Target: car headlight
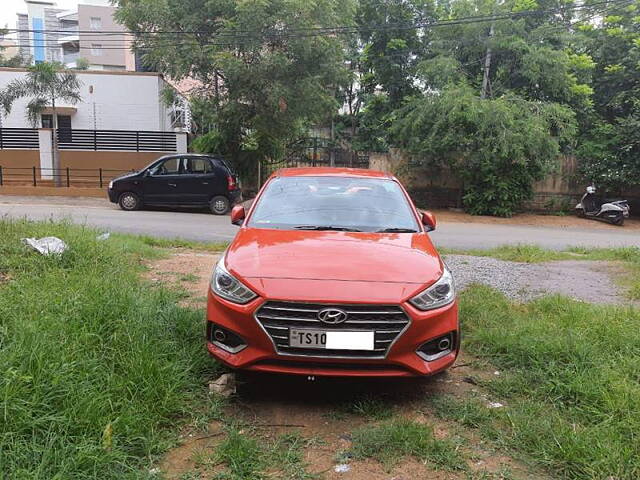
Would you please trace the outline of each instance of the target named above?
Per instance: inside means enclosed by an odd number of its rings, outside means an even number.
[[[455,299],[455,282],[449,270],[445,267],[442,275],[438,281],[408,301],[417,308],[424,311],[441,307],[450,303]]]
[[[108,189],[113,189],[113,181],[110,181],[108,185]]]
[[[257,294],[244,285],[237,279],[229,273],[224,264],[224,255],[216,265],[213,272],[210,285],[213,292],[217,295],[232,302],[240,304],[245,304],[257,297]]]

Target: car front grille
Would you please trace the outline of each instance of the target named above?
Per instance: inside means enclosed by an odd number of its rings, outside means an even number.
[[[409,319],[403,309],[396,305],[364,305],[318,304],[270,301],[260,307],[256,314],[256,319],[271,338],[278,353],[289,355],[338,358],[384,358],[392,344],[402,333],[409,323]],[[289,328],[309,328],[327,331],[334,330],[357,331],[374,331],[374,350],[342,350],[289,347]],[[339,324],[327,324],[320,321],[317,316],[318,312],[327,308],[336,308],[342,310],[348,314],[347,320]]]

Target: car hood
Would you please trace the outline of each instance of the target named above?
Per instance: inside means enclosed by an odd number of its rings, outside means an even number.
[[[434,282],[442,275],[443,263],[426,233],[381,233],[314,231],[291,231],[267,229],[241,228],[227,252],[226,265],[232,273],[253,283],[251,279],[327,280],[342,281],[394,283],[429,285]]]
[[[113,179],[113,182],[121,181],[122,180],[126,180],[132,178],[139,177],[140,175],[140,171],[135,171],[137,172],[132,172],[118,177]]]

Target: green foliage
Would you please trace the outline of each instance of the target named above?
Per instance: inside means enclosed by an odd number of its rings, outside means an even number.
[[[579,172],[586,181],[595,183],[604,193],[615,194],[621,194],[631,187],[637,185],[640,181],[640,108],[626,117],[618,117],[611,123],[602,121],[593,126],[582,141],[578,151],[580,161]]]
[[[75,69],[80,70],[88,70],[90,65],[90,64],[89,60],[83,57],[81,57],[77,59],[75,63],[76,63]]]
[[[182,34],[176,44],[159,35],[147,35],[137,40],[146,63],[175,80],[190,78],[197,81],[190,98],[197,134],[204,136],[195,143],[196,149],[224,154],[242,174],[253,175],[256,160],[280,159],[297,139],[304,136],[312,125],[328,125],[333,118],[338,143],[350,143],[354,150],[386,151],[393,147],[407,148],[408,139],[396,136],[406,109],[460,87],[492,103],[485,110],[502,111],[508,103],[514,103],[510,120],[496,112],[495,119],[514,121],[520,128],[532,118],[532,134],[510,134],[501,122],[491,123],[512,139],[528,137],[525,147],[498,148],[500,160],[492,166],[486,159],[468,181],[466,205],[475,208],[474,213],[509,215],[530,195],[531,182],[545,173],[553,163],[552,152],[570,153],[576,143],[582,178],[615,193],[639,183],[640,157],[637,150],[638,99],[640,95],[640,31],[639,1],[603,4],[546,3],[535,0],[457,0],[441,2],[430,0],[317,0],[250,0],[239,2],[224,0],[119,0],[118,16],[131,30],[199,32]],[[486,157],[490,152],[489,140],[501,142],[501,136],[484,130],[478,126],[449,143],[464,144],[464,159]],[[280,31],[328,27],[357,26],[357,35],[278,35]],[[501,16],[500,20],[454,23],[436,28],[408,28],[404,26],[493,14]],[[447,163],[461,153],[457,146],[446,152],[441,144],[437,158],[425,158],[424,162]],[[413,130],[416,137],[434,138],[429,131]],[[516,12],[527,13],[507,19],[503,15]],[[476,115],[476,102],[467,110]],[[468,137],[487,134],[487,139]],[[483,68],[491,51],[488,69]]]
[[[215,365],[203,354],[201,313],[179,307],[176,292],[160,288],[151,288],[139,278],[142,260],[159,256],[158,251],[133,237],[113,236],[106,241],[96,241],[96,231],[68,225],[4,221],[0,222],[0,369],[0,453],[1,477],[15,479],[123,479],[146,478],[152,460],[176,439],[167,427],[175,426],[178,418],[193,419],[211,402],[202,388],[204,375],[215,373]],[[60,256],[43,256],[26,248],[20,238],[58,235],[70,248]]]
[[[640,18],[629,14],[637,9],[637,4],[610,8],[603,27],[585,32],[588,51],[596,64],[594,78],[594,112],[585,123],[578,152],[580,172],[585,182],[594,182],[604,193],[619,194],[640,183],[640,87],[640,33],[638,29],[640,25]]]
[[[563,143],[569,140],[576,129],[572,111],[557,104],[527,101],[512,95],[483,101],[467,87],[451,87],[439,93],[416,98],[399,111],[393,129],[395,142],[431,166],[448,165],[463,179],[465,191],[463,201],[469,213],[502,216],[511,216],[531,195],[533,182],[540,179],[553,168]]]
[[[406,97],[417,93],[416,82],[417,67],[425,47],[424,41],[417,29],[401,28],[378,28],[382,24],[401,25],[435,20],[434,3],[428,0],[393,0],[382,2],[378,0],[359,0],[355,18],[361,32],[359,37],[349,49],[348,54],[349,61],[359,70],[357,81],[348,78],[348,84],[342,84],[341,89],[355,95],[356,101],[352,98],[348,102],[351,128],[352,146],[357,150],[386,151],[389,147],[389,130],[394,118],[393,113],[402,103]],[[351,108],[355,102],[357,108]]]
[[[238,2],[201,0],[150,2],[143,0],[121,1],[117,16],[132,30],[182,30],[202,32],[182,35],[178,45],[170,45],[155,36],[146,36],[137,40],[137,46],[145,51],[145,62],[174,79],[192,78],[202,85],[193,93],[194,99],[214,114],[195,118],[203,134],[215,129],[231,158],[238,159],[245,150],[255,151],[257,158],[280,158],[286,146],[304,134],[309,125],[327,120],[338,107],[335,97],[336,86],[346,78],[347,72],[342,62],[343,48],[342,38],[328,36],[240,35],[235,32],[277,32],[283,29],[308,29],[350,23],[353,7],[352,3],[336,0],[304,1],[276,0],[272,1],[252,0]]]
[[[217,131],[214,130],[197,137],[192,141],[191,146],[194,152],[201,153],[221,154],[225,154],[226,152],[225,144],[223,136]]]

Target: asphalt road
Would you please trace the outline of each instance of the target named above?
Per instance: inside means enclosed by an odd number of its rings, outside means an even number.
[[[207,242],[229,241],[234,237],[237,227],[231,225],[228,216],[215,216],[205,212],[161,210],[126,212],[100,199],[65,199],[45,200],[37,198],[2,196],[0,200],[0,216],[37,220],[54,219],[67,219],[75,223],[84,224],[108,231],[149,235],[167,238],[179,238]],[[437,246],[460,249],[491,248],[508,244],[535,244],[545,248],[560,249],[572,246],[611,247],[620,246],[640,246],[640,232],[636,230],[626,230],[622,227],[618,229],[556,228],[525,225],[503,225],[476,223],[439,222],[437,230],[430,234]]]

